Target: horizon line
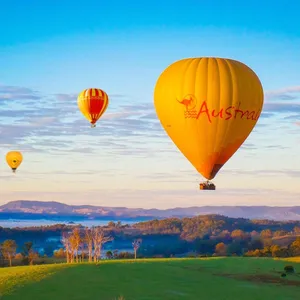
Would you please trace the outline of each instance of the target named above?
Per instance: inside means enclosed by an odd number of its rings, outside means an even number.
[[[54,203],[63,204],[69,206],[73,206],[77,207],[82,206],[101,207],[118,208],[136,209],[149,210],[159,210],[164,211],[172,209],[184,209],[193,208],[198,207],[196,208],[207,207],[261,207],[276,208],[280,207],[281,208],[289,208],[300,207],[300,205],[278,205],[274,206],[270,205],[210,205],[196,206],[178,207],[180,206],[165,208],[149,208],[137,207],[117,206],[93,205],[89,204],[68,204],[63,202],[53,201],[33,200],[12,200],[0,205],[0,207],[1,207],[10,203],[23,201],[24,202],[35,202],[50,203]]]

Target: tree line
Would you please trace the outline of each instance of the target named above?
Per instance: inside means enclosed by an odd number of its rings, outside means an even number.
[[[89,262],[97,262],[101,259],[103,246],[108,242],[113,241],[114,237],[109,234],[103,227],[95,227],[89,228],[73,227],[72,230],[62,232],[61,240],[64,247],[54,251],[53,256],[56,258],[65,258],[67,263],[78,263],[86,260]],[[35,259],[41,256],[37,251],[34,250],[32,242],[25,242],[20,253],[17,253],[17,244],[15,240],[7,239],[0,246],[0,259],[5,259],[9,261],[9,266],[12,266],[12,260],[15,259],[21,260],[22,264],[33,264]],[[124,252],[118,253],[118,251],[107,251],[105,256],[108,258],[137,258],[137,252],[142,242],[142,239],[133,239],[132,246],[134,254],[130,256],[130,253]],[[44,254],[43,257],[47,257]]]
[[[12,266],[12,260],[14,259],[21,260],[23,264],[28,265],[28,264],[32,265],[33,264],[35,259],[36,259],[40,256],[38,252],[34,250],[32,242],[25,242],[20,253],[17,253],[17,244],[15,240],[8,239],[3,242],[0,246],[0,265],[4,266],[4,259],[8,260],[9,264],[9,266]]]
[[[24,263],[31,264],[46,253],[42,254],[35,250],[31,241],[37,242],[41,237],[51,237],[55,235],[61,241],[48,251],[46,256],[64,259],[69,263],[74,263],[83,261],[96,262],[105,257],[109,259],[116,258],[137,258],[137,252],[139,257],[158,257],[195,256],[230,255],[287,257],[300,255],[300,222],[280,222],[265,220],[251,220],[239,218],[232,218],[216,215],[207,215],[188,218],[172,218],[142,222],[131,225],[124,225],[120,222],[110,222],[105,226],[89,228],[79,225],[58,225],[34,227],[33,231],[28,228],[6,229],[0,228],[0,236],[2,243],[0,249],[0,261],[4,259],[10,262],[17,258]],[[119,252],[115,250],[109,250],[103,255],[104,244],[113,243],[113,247],[121,249],[127,245],[131,245],[132,252]],[[21,242],[13,238],[22,236]],[[10,238],[3,240],[5,236]]]

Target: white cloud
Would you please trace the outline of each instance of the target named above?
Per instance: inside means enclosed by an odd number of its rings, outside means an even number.
[[[299,99],[300,97],[300,86],[295,86],[291,87],[288,87],[276,90],[270,91],[266,91],[265,94],[265,98],[269,100],[269,99],[273,99],[288,100]]]

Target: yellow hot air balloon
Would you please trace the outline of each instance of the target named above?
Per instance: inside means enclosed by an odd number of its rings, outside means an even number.
[[[109,102],[109,99],[107,94],[103,90],[94,88],[90,88],[84,90],[79,94],[77,102],[78,102],[78,106],[80,110],[82,113],[91,124],[91,127],[96,127],[96,123],[106,110],[108,106]]]
[[[21,153],[17,151],[11,151],[7,153],[6,158],[7,163],[14,173],[15,173],[18,167],[19,167],[23,160],[23,157]]]
[[[192,164],[208,181],[204,183],[200,185],[200,189],[215,189],[214,185],[209,180],[213,179],[222,167],[239,148],[247,138],[256,124],[261,114],[264,99],[262,85],[257,75],[246,65],[238,61],[222,58],[205,57],[201,58],[191,58],[180,60],[172,64],[163,71],[157,81],[154,92],[154,103],[157,115],[163,127],[169,136],[184,155]]]

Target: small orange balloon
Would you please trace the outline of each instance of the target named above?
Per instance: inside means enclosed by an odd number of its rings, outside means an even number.
[[[7,163],[14,173],[15,173],[18,167],[19,167],[23,160],[23,156],[22,155],[19,151],[11,151],[7,153],[6,158]]]

